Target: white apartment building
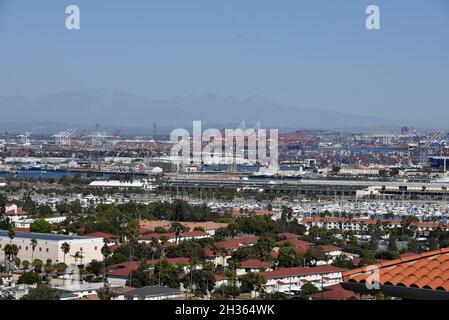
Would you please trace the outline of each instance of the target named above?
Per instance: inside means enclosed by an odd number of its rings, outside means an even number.
[[[327,266],[320,266],[308,268],[301,267],[287,268],[283,268],[272,271],[264,272],[260,273],[268,280],[264,286],[266,293],[282,292],[287,293],[294,291],[299,291],[304,284],[309,282],[313,284],[318,288],[324,287],[340,283],[342,280],[342,275],[343,269],[333,266],[325,265]]]
[[[8,231],[0,230],[0,261],[4,261],[5,257],[3,248],[8,244],[15,244],[19,249],[18,257],[22,260],[27,260],[31,262],[32,258],[41,260],[45,263],[47,259],[51,259],[53,263],[64,262],[64,254],[61,248],[62,244],[66,242],[70,245],[70,251],[65,256],[65,264],[74,264],[75,260],[74,255],[78,252],[83,258],[76,258],[76,264],[87,264],[94,260],[102,261],[103,257],[101,251],[103,244],[103,239],[101,238],[74,236],[55,234],[48,234],[24,232],[16,232],[15,237],[11,240],[8,235]],[[31,243],[32,238],[37,240],[37,245],[33,253]]]

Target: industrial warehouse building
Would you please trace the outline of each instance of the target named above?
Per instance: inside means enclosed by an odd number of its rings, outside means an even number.
[[[65,260],[66,264],[87,264],[94,260],[101,261],[103,259],[101,251],[103,244],[103,238],[62,235],[58,234],[48,234],[24,232],[17,232],[14,238],[11,240],[8,235],[8,231],[0,230],[0,261],[4,261],[5,257],[3,248],[8,244],[14,244],[19,248],[18,259],[32,261],[32,259],[41,259],[45,264],[46,259],[51,259],[53,263],[64,262],[64,253],[61,248],[62,244],[66,242],[70,245],[70,252],[65,255]],[[37,245],[33,253],[31,242],[32,238],[37,240]],[[75,260],[74,255],[78,252],[81,257]]]

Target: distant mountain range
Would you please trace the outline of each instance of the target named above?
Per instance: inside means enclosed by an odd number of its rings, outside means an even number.
[[[263,127],[292,128],[322,128],[333,129],[340,128],[397,127],[404,125],[412,125],[426,127],[438,126],[438,124],[428,123],[424,121],[412,123],[404,119],[385,119],[362,115],[348,114],[331,111],[312,109],[283,105],[260,96],[252,96],[244,99],[232,97],[215,95],[176,97],[168,99],[154,99],[122,92],[96,88],[84,90],[60,93],[35,97],[18,96],[0,97],[0,109],[2,116],[0,120],[0,130],[14,131],[20,128],[33,126],[53,130],[59,130],[69,127],[92,127],[99,123],[102,127],[129,128],[153,128],[153,124],[157,124],[158,128],[168,129],[179,126],[190,128],[193,120],[201,120],[205,126],[234,126],[244,121],[248,124],[254,124],[259,120]]]

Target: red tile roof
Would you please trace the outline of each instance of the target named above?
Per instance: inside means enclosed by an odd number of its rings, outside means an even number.
[[[217,281],[227,280],[228,278],[222,275],[215,274],[214,277],[216,282]]]
[[[114,276],[128,276],[130,272],[136,270],[140,267],[141,263],[140,261],[133,261],[131,262],[125,262],[117,264],[112,265],[108,267],[107,275]],[[190,258],[181,257],[176,258],[169,258],[165,260],[171,264],[190,264]],[[146,264],[153,267],[164,259],[154,259],[152,260],[146,260]]]
[[[188,264],[190,263],[190,259],[186,257],[178,257],[176,258],[170,258],[166,259],[167,262],[171,264]],[[146,263],[153,266],[162,261],[164,260],[162,259],[154,259],[152,260],[147,260]]]
[[[110,240],[112,240],[118,238],[118,237],[112,234],[101,232],[95,232],[87,234],[83,235],[86,237],[100,238],[104,238]]]
[[[411,287],[426,289],[449,291],[449,248],[445,248],[438,250],[432,251],[420,254],[416,254],[389,261],[385,261],[376,265],[379,272],[379,281],[381,285],[387,285]],[[367,271],[367,266],[353,270],[347,271],[343,274],[345,282],[351,282],[364,283],[373,271]]]
[[[366,296],[361,296],[349,290],[344,290],[346,289],[342,288],[340,284],[335,284],[335,285],[324,287],[324,288],[323,292],[320,292],[310,295],[313,299],[334,300],[345,300],[349,299],[353,297],[360,299],[365,299],[368,297]]]
[[[174,221],[160,220],[141,220],[139,223],[139,234],[149,233],[154,232],[156,227],[161,227],[165,229],[169,229],[172,225]],[[194,230],[195,227],[200,227],[207,231],[208,230],[214,230],[227,227],[228,223],[218,223],[213,221],[197,222],[188,221],[186,222],[178,222],[182,225],[189,228],[190,230]]]
[[[288,240],[289,239],[296,239],[300,236],[298,235],[293,233],[287,232],[283,232],[285,233],[281,233],[280,232],[279,237],[282,237]]]
[[[282,240],[277,242],[277,244],[278,246],[286,242],[288,242],[292,245],[296,247],[309,246],[313,246],[314,244],[303,240],[297,239],[290,239],[286,240]]]
[[[26,211],[21,209],[17,209],[17,210],[18,211],[14,210],[5,211],[5,215],[14,216],[23,215],[21,216],[25,215],[29,215],[29,212]]]
[[[149,234],[146,234],[140,237],[143,240],[159,239],[163,238],[172,239],[176,237],[176,233],[153,233]],[[210,236],[210,234],[206,232],[202,231],[191,231],[187,232],[184,232],[179,235],[179,239],[190,237],[195,237]]]
[[[273,259],[277,259],[279,257],[279,253],[277,252],[271,252],[270,255]]]
[[[324,250],[326,252],[336,251],[340,251],[343,250],[339,247],[332,245],[320,245],[320,248]]]
[[[255,244],[257,241],[257,237],[253,236],[246,236],[248,237],[232,238],[226,239],[222,241],[217,242],[216,245],[218,247],[230,249],[235,249],[239,248],[244,245]]]
[[[213,257],[220,256],[219,252],[217,251],[215,254],[214,252],[211,248],[207,247],[205,247],[204,250],[205,256],[208,257]]]
[[[107,247],[109,247],[110,252],[114,252],[119,246],[118,244],[111,244]]]
[[[240,263],[240,267],[238,268],[260,269],[264,269],[271,268],[274,264],[271,262],[262,261],[253,259],[249,260],[247,260]]]
[[[319,247],[326,253],[334,251],[341,251],[341,248],[331,245],[320,245]],[[305,254],[310,248],[310,246],[301,246],[299,247],[295,247],[295,251],[301,253]]]

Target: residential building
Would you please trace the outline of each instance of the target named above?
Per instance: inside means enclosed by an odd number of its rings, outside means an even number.
[[[77,263],[78,264],[87,264],[94,260],[102,261],[103,257],[101,251],[104,242],[101,238],[74,236],[55,234],[50,234],[23,232],[16,232],[15,237],[11,240],[8,235],[8,231],[0,230],[0,261],[4,261],[4,247],[8,244],[15,244],[19,249],[18,257],[22,260],[27,260],[31,262],[32,259],[39,259],[45,262],[49,258],[55,263],[64,261],[64,253],[61,248],[63,243],[68,243],[70,246],[70,250],[65,256],[65,260],[67,264]],[[33,251],[31,244],[32,239],[37,239],[37,245]],[[75,260],[74,255],[78,252],[82,257]]]
[[[264,288],[267,293],[279,292],[288,293],[294,291],[300,291],[301,287],[306,283],[311,283],[320,288],[340,283],[343,280],[342,273],[344,269],[338,267],[327,265],[319,266],[307,268],[303,267],[282,268],[272,271],[263,272],[261,273],[267,280]]]
[[[175,299],[179,299],[184,298],[185,294],[179,290],[157,285],[151,285],[153,286],[148,286],[130,291],[124,294],[125,300],[160,300]]]

